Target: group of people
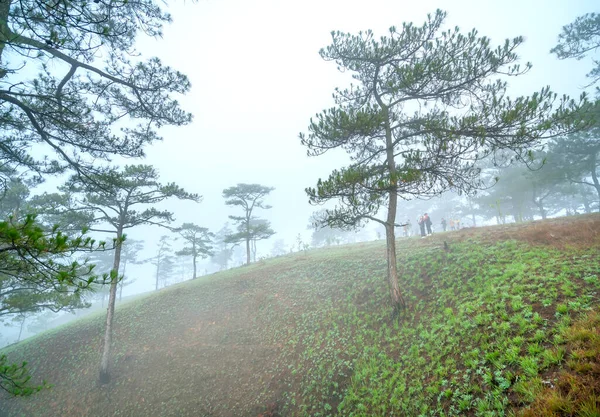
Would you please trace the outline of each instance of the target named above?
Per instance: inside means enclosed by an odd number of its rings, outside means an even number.
[[[417,223],[419,227],[420,234],[422,238],[432,235],[432,221],[427,212],[423,214],[423,215],[419,217]],[[448,223],[445,218],[442,218],[441,223],[442,228],[445,233],[449,225],[450,230],[460,230],[460,219],[450,219]],[[403,234],[405,238],[411,235],[411,223],[408,219],[403,226]]]
[[[460,228],[460,220],[458,219],[450,219],[449,222],[450,230],[459,230]],[[443,231],[447,231],[447,227],[448,223],[447,222],[443,217],[441,222],[443,230]]]
[[[432,222],[428,214],[424,213],[423,215],[419,217],[418,222],[420,230],[421,237],[424,238],[424,237],[432,235],[432,231],[431,226],[432,226]]]

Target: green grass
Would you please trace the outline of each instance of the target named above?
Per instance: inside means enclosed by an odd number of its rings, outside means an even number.
[[[302,252],[188,282],[129,303],[116,311],[113,381],[107,386],[96,385],[103,317],[92,317],[7,349],[10,359],[30,361],[35,377],[49,380],[55,387],[28,399],[0,398],[11,416],[73,415],[232,416],[390,416],[508,415],[532,403],[544,389],[543,380],[580,357],[565,346],[574,337],[568,331],[576,318],[600,305],[600,262],[599,219],[598,215],[517,226],[474,229],[435,235],[427,239],[399,239],[398,256],[401,285],[409,308],[398,318],[392,319],[386,280],[385,247],[382,241]],[[448,241],[450,252],[443,251],[443,241]]]

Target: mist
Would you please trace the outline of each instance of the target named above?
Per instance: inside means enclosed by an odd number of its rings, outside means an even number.
[[[600,211],[598,123],[598,90],[593,77],[598,50],[562,57],[556,50],[564,26],[597,9],[596,1],[474,2],[308,1],[294,4],[274,0],[169,2],[161,6],[171,17],[139,19],[124,23],[118,36],[112,33],[118,25],[101,27],[92,22],[80,39],[66,29],[47,30],[23,49],[0,37],[0,117],[5,132],[0,144],[1,197],[5,257],[0,271],[0,348],[19,349],[25,339],[69,329],[68,323],[99,323],[107,317],[102,344],[88,349],[102,355],[99,386],[124,377],[113,369],[111,347],[125,332],[121,312],[155,299],[160,305],[175,293],[186,299],[185,314],[192,330],[196,314],[191,287],[213,307],[230,306],[237,328],[203,341],[207,347],[240,332],[248,338],[248,345],[281,349],[310,343],[294,339],[292,328],[260,327],[285,316],[308,339],[320,320],[338,316],[321,310],[319,289],[312,291],[302,286],[313,279],[323,289],[323,306],[345,301],[358,305],[342,311],[358,323],[383,323],[398,331],[403,312],[426,311],[420,302],[428,298],[417,279],[412,294],[397,283],[426,267],[419,263],[427,254],[440,254],[431,264],[451,256],[455,247],[473,254],[481,248],[462,249],[464,242],[487,242],[487,230],[528,232],[541,225],[553,239],[555,233],[569,234],[547,219],[563,219],[568,226],[593,230],[570,222],[592,222]],[[466,52],[459,51],[465,61],[489,46],[489,52],[472,59],[486,69],[481,72],[456,64],[456,75],[423,59],[459,31],[468,35],[447,45],[456,45],[470,38],[486,37]],[[424,24],[447,32],[422,44],[418,55],[397,58],[408,49],[399,45],[386,60],[361,63],[390,45],[387,42],[410,42],[402,36],[413,26]],[[347,407],[350,399],[328,385],[324,399],[315,394],[303,415],[313,415],[319,407]],[[279,403],[286,404],[292,414],[300,409],[293,394],[284,395],[276,407],[262,404],[244,413],[265,416],[286,415]],[[452,96],[440,87],[438,93],[421,92],[464,76],[474,85]],[[292,379],[319,361],[307,354],[281,374]],[[352,367],[340,359],[334,370],[344,376],[369,359],[354,352]],[[357,319],[362,308],[391,297],[388,309]],[[37,285],[21,299],[12,294],[26,287],[13,281],[24,276]],[[257,329],[276,329],[268,343],[251,330],[250,319],[259,321]],[[134,363],[140,355],[124,348],[116,356],[120,362]],[[231,276],[233,292],[222,299],[216,288]],[[252,280],[264,273],[273,289],[272,294]],[[535,306],[555,306],[537,293],[530,301]],[[443,313],[452,321],[457,309],[451,300]],[[197,307],[212,318],[201,326],[220,322],[207,307]],[[16,19],[12,32],[31,31]],[[438,402],[453,396],[441,387]],[[92,5],[94,13],[102,13],[104,3]],[[333,287],[346,288],[347,296],[335,293]],[[558,295],[551,301],[571,306]],[[346,55],[363,51],[354,62]],[[585,236],[592,249],[596,237]],[[156,335],[169,326],[157,324]],[[344,344],[355,335],[343,333]],[[415,247],[424,251],[413,260]],[[408,98],[393,96],[409,90]],[[114,319],[118,336],[112,341]],[[595,304],[576,300],[591,309]]]

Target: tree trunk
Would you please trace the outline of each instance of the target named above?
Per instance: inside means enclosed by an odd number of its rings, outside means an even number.
[[[534,198],[533,202],[538,209],[543,220],[547,218],[547,215],[545,209],[544,209],[542,201],[536,201]]]
[[[248,235],[246,238],[246,247],[247,261],[247,265],[249,265],[251,261],[250,246],[250,239]]]
[[[196,279],[197,277],[197,268],[196,263],[197,257],[194,253],[193,258],[193,279]]]
[[[470,209],[470,210],[472,214],[472,219],[473,227],[476,227],[476,219],[473,206],[473,203],[470,198],[467,199]]]
[[[584,197],[583,197],[582,201],[584,206],[584,210],[586,214],[592,213],[591,212],[591,206],[589,201]]]
[[[17,343],[20,342],[24,325],[26,318],[26,316],[23,316],[20,326],[20,329],[17,341]]]
[[[105,384],[110,382],[110,367],[112,340],[112,330],[114,314],[116,296],[118,281],[118,274],[120,262],[122,243],[122,237],[123,229],[121,224],[117,231],[117,247],[116,245],[112,274],[112,281],[110,286],[109,299],[107,313],[103,351],[101,361],[100,372],[99,377],[100,383]]]
[[[394,314],[396,314],[402,309],[406,307],[400,291],[398,279],[397,264],[395,238],[394,224],[395,214],[391,213],[395,211],[397,197],[394,193],[394,198],[390,198],[390,208],[388,211],[388,222],[386,226],[387,262],[388,282],[391,302],[394,310]],[[392,211],[392,204],[394,208]]]
[[[400,310],[405,308],[405,304],[400,291],[398,280],[396,252],[395,237],[394,231],[397,208],[397,188],[396,167],[394,159],[394,152],[392,138],[392,134],[388,109],[382,101],[380,97],[376,93],[376,98],[383,111],[385,119],[386,147],[386,160],[390,176],[390,187],[394,187],[389,191],[389,202],[387,220],[385,225],[386,231],[387,263],[388,281],[391,301],[394,315],[398,314]]]
[[[155,291],[158,291],[159,287],[159,280],[160,262],[160,253],[157,258],[157,264],[155,282]]]

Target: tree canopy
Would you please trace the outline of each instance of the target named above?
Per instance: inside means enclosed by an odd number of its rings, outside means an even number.
[[[135,39],[140,32],[153,36],[161,36],[163,24],[171,20],[155,0],[130,1],[112,0],[97,2],[60,2],[52,5],[33,0],[8,0],[0,3],[0,162],[13,167],[23,166],[39,174],[58,172],[67,168],[74,168],[83,172],[95,169],[92,162],[116,155],[139,157],[144,155],[143,145],[160,139],[155,129],[163,125],[182,125],[191,121],[191,115],[180,109],[174,94],[187,92],[191,85],[184,75],[162,64],[157,57],[141,62],[134,48]],[[46,152],[32,152],[33,144]],[[118,129],[113,128],[125,120],[129,122]],[[47,159],[39,155],[50,155]]]
[[[530,150],[541,140],[584,125],[583,118],[576,103],[566,97],[559,97],[546,86],[528,97],[511,98],[508,94],[508,78],[526,73],[532,65],[519,65],[516,50],[524,42],[522,37],[507,40],[497,47],[492,47],[491,40],[474,30],[464,34],[459,28],[443,29],[446,13],[438,10],[420,26],[404,22],[401,28],[391,27],[387,35],[376,38],[371,30],[355,34],[332,32],[332,43],[319,52],[324,60],[335,62],[340,70],[350,72],[354,81],[348,88],[334,90],[335,107],[323,111],[311,119],[307,134],[301,133],[300,138],[310,156],[317,156],[336,148],[344,149],[351,158],[351,165],[333,171],[327,179],[320,179],[315,187],[306,189],[310,203],[321,204],[333,199],[340,203],[333,209],[327,211],[321,222],[332,227],[352,228],[370,220],[385,224],[388,249],[388,274],[392,303],[396,312],[403,303],[397,277],[394,229],[398,198],[431,197],[450,189],[461,192],[468,192],[483,186],[476,161],[494,154],[498,149],[511,150],[517,159],[526,160],[531,156]],[[388,209],[384,221],[377,216],[381,209]]]
[[[266,239],[276,233],[270,228],[270,224],[267,220],[256,218],[253,214],[254,210],[258,208],[263,209],[269,209],[272,207],[264,203],[264,198],[275,188],[263,186],[259,184],[247,184],[241,183],[223,190],[223,196],[226,200],[226,205],[238,206],[242,208],[244,213],[240,216],[235,216],[231,215],[228,217],[237,223],[237,232],[227,236],[225,242],[234,244],[242,242],[246,242],[246,252],[247,264],[250,264],[251,258],[251,250],[256,254],[256,241]]]
[[[558,43],[550,52],[555,53],[561,59],[573,58],[580,60],[599,50],[600,46],[600,14],[596,13],[588,13],[584,15],[577,17],[575,21],[563,27],[558,39]],[[591,80],[589,85],[593,85],[600,80],[600,60],[592,59],[593,63],[593,67],[587,75]]]
[[[191,256],[193,263],[193,279],[197,278],[197,258],[200,257],[203,259],[213,255],[211,243],[214,236],[208,229],[192,223],[183,223],[181,227],[177,229],[179,233],[184,240],[186,245],[180,250],[176,252],[176,256]]]

